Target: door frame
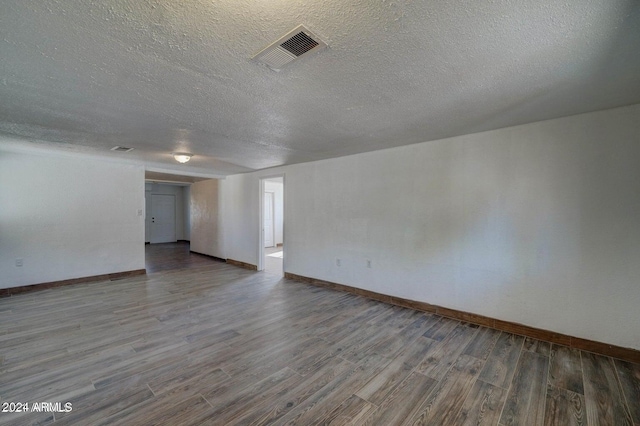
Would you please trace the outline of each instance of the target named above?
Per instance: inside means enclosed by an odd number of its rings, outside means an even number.
[[[257,249],[258,253],[257,271],[264,271],[265,258],[264,235],[264,204],[265,182],[266,180],[276,178],[282,178],[283,186],[283,275],[286,270],[287,245],[286,242],[286,177],[284,172],[279,174],[267,175],[259,178],[258,207],[258,216],[259,220],[258,225],[258,245]],[[274,210],[275,208],[275,195],[274,197]],[[275,234],[274,236],[274,244],[275,242]]]

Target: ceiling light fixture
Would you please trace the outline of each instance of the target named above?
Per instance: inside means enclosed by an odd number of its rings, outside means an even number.
[[[178,161],[180,163],[186,163],[190,160],[193,155],[193,154],[181,152],[176,152],[172,154],[177,162]]]

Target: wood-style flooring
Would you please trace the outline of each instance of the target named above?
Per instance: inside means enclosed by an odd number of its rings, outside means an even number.
[[[156,272],[190,268],[209,265],[214,259],[208,256],[190,252],[190,244],[184,241],[174,243],[152,244],[145,245],[145,266],[148,274]]]
[[[386,304],[352,295],[279,278],[271,274],[249,271],[200,256],[182,263],[174,261],[168,245],[147,246],[148,258],[173,264],[172,269],[151,266],[149,275],[63,287],[0,298],[0,401],[5,402],[72,402],[71,413],[0,414],[0,424],[155,425],[222,425],[239,424],[316,425],[640,425],[640,366],[610,358]]]

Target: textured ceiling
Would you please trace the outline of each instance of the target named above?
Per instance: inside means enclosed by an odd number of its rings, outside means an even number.
[[[1,0],[0,5],[0,135],[0,143],[12,143],[144,161],[150,169],[221,175],[392,147],[636,103],[640,103],[640,2],[636,0],[489,0],[409,1],[327,0],[319,2],[272,0],[113,0],[96,2],[83,0]],[[306,25],[327,43],[330,48],[303,58],[278,73],[249,60],[252,55],[300,23]],[[169,154],[173,151],[188,151],[196,154],[189,164],[178,165]],[[136,148],[127,154],[108,151],[116,144]]]

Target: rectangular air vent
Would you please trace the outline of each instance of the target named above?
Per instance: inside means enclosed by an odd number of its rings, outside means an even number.
[[[265,64],[276,71],[304,55],[324,48],[327,45],[305,27],[300,25],[283,36],[255,55],[251,59]]]
[[[129,152],[133,150],[135,148],[131,148],[119,146],[116,146],[114,147],[109,150],[120,152]]]

